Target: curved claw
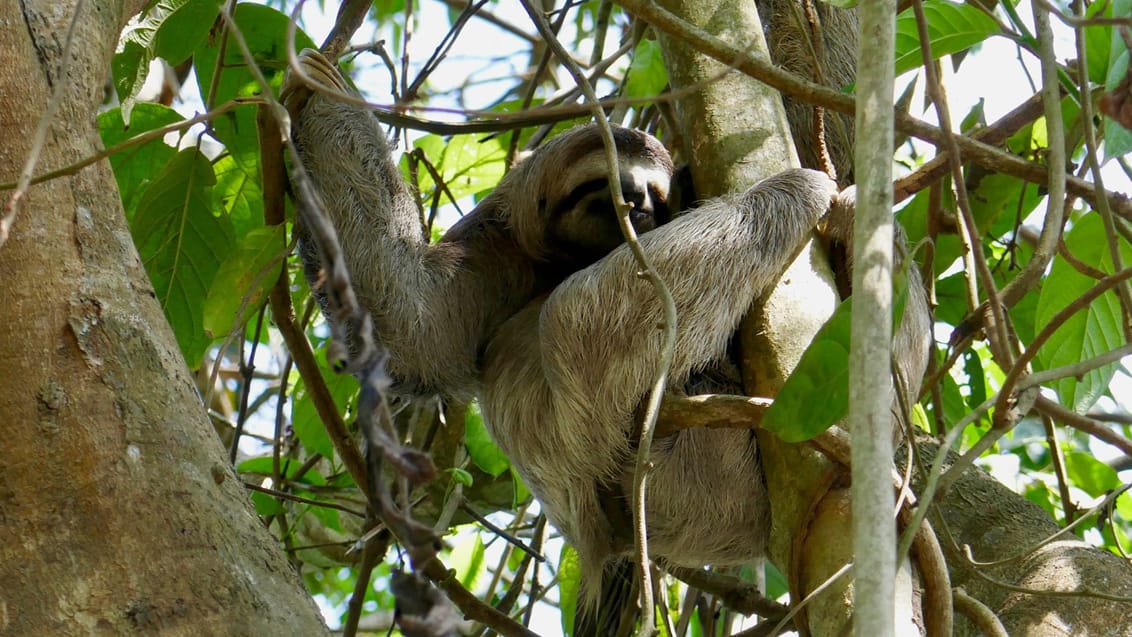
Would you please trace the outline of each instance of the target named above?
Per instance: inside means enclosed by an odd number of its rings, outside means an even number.
[[[306,77],[302,76],[290,68],[285,77],[280,93],[280,100],[293,117],[301,112],[314,91],[321,88],[329,92],[352,93],[351,89],[335,65],[317,50],[306,48],[298,54],[298,67]]]

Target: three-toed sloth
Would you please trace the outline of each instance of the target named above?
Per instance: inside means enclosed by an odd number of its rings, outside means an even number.
[[[497,187],[432,246],[425,240],[416,203],[401,178],[378,120],[364,109],[316,92],[304,104],[290,92],[295,144],[337,233],[358,299],[373,318],[375,343],[386,350],[393,391],[405,396],[478,397],[488,429],[542,505],[543,511],[577,550],[591,586],[608,560],[629,553],[633,539],[617,531],[602,494],[632,491],[634,412],[650,387],[663,345],[661,304],[624,243],[609,194],[608,168],[597,126],[578,127],[553,137],[510,171]],[[678,316],[677,337],[669,376],[674,387],[726,355],[729,341],[751,304],[768,290],[837,196],[836,184],[823,173],[803,169],[787,170],[734,195],[711,200],[682,215],[670,215],[667,203],[673,166],[667,151],[652,135],[616,127],[620,179],[642,247],[674,296]],[[673,565],[745,564],[763,553],[769,529],[769,509],[754,435],[749,430],[688,429],[654,442],[647,514],[651,555]],[[334,91],[349,91],[334,67],[317,53],[301,55],[303,70]],[[904,327],[927,334],[924,323]]]

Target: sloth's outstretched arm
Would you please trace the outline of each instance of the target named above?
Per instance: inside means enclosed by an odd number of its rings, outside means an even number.
[[[326,215],[336,231],[358,300],[372,316],[377,346],[389,352],[388,369],[399,391],[412,394],[467,395],[474,391],[478,354],[486,324],[497,309],[484,299],[502,300],[481,286],[499,279],[482,276],[486,268],[507,272],[507,264],[492,262],[476,248],[492,241],[442,243],[434,246],[427,244],[416,205],[391,156],[388,141],[376,117],[366,109],[336,100],[333,95],[316,92],[298,109],[292,101],[294,139],[302,162],[324,201]],[[299,61],[308,74],[337,91],[349,90],[335,68],[315,52],[305,50]],[[320,262],[302,240],[303,230],[299,228],[300,250],[317,296]],[[291,78],[284,98],[294,100],[296,78]],[[489,224],[477,230],[482,233],[502,232]]]
[[[696,366],[719,357],[753,300],[771,287],[821,216],[827,211],[837,186],[824,174],[808,170],[791,170],[762,181],[741,195],[713,200],[692,213],[641,237],[641,243],[675,298],[678,318],[677,339],[671,370],[673,384],[679,384]],[[544,366],[559,407],[578,410],[576,422],[622,420],[634,409],[651,384],[662,347],[662,308],[651,286],[633,274],[638,270],[628,250],[621,248],[602,261],[570,277],[554,291],[543,308],[540,324]]]

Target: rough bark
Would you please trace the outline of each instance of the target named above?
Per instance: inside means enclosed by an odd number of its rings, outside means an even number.
[[[1040,545],[1060,529],[1044,510],[1013,492],[980,469],[968,469],[939,501],[939,512],[933,518],[948,564],[952,585],[961,588],[996,612],[1008,634],[1031,637],[1098,636],[1132,636],[1132,603],[1106,600],[1086,595],[1029,594],[1011,590],[986,578],[1024,589],[1047,591],[1085,591],[1132,598],[1132,568],[1115,554],[1094,548],[1071,533],[1050,544]],[[983,634],[958,612],[955,618],[955,634],[973,636]],[[916,444],[922,457],[932,459],[939,450],[937,443],[926,439]],[[1000,563],[993,566],[971,566],[962,549],[969,545],[975,561]]]
[[[255,514],[213,431],[131,240],[108,163],[100,162],[74,175],[30,188],[7,241],[0,249],[0,427],[5,447],[0,469],[0,635],[134,634],[206,635],[325,634],[317,608]],[[6,0],[0,6],[0,181],[14,180],[29,152],[31,136],[55,86],[64,82],[62,103],[39,159],[40,170],[64,166],[98,150],[95,117],[117,35],[126,18],[145,2]],[[77,3],[81,8],[69,74],[58,76],[65,34]]]

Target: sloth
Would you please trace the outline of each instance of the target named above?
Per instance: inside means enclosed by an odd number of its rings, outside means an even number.
[[[578,552],[586,591],[597,592],[605,565],[628,555],[634,541],[617,519],[628,510],[622,501],[609,506],[609,493],[631,493],[635,437],[634,412],[648,391],[663,345],[661,305],[622,238],[610,200],[603,144],[595,125],[578,127],[553,137],[507,173],[498,186],[433,245],[427,243],[416,204],[392,159],[387,139],[373,113],[323,93],[306,91],[290,76],[284,90],[298,155],[320,193],[339,240],[356,295],[373,320],[375,343],[386,351],[393,392],[408,397],[478,398],[489,431],[541,504],[546,515]],[[620,177],[642,247],[673,294],[678,314],[677,338],[669,375],[676,388],[727,356],[729,342],[748,308],[771,287],[837,197],[837,184],[822,172],[797,168],[772,176],[741,193],[710,200],[679,216],[668,209],[673,163],[660,141],[640,131],[615,127]],[[746,564],[764,553],[770,526],[769,511],[755,437],[749,430],[689,429],[654,442],[647,513],[650,554],[673,566]],[[350,91],[333,64],[309,49],[299,57],[304,72],[332,91]],[[905,320],[904,329],[928,333],[923,322]],[[321,266],[305,253],[309,275]]]

